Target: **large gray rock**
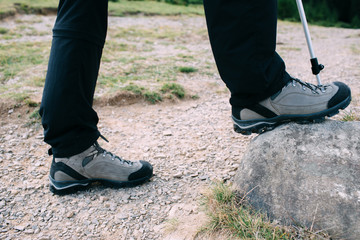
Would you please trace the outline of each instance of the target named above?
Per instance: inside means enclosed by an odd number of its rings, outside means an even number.
[[[278,220],[286,224],[298,224],[310,227],[313,223],[317,230],[326,230],[335,238],[353,239],[360,240],[360,122],[341,122],[328,120],[324,123],[303,125],[295,124],[289,124],[281,126],[272,131],[260,135],[253,139],[243,158],[235,179],[235,185],[241,192],[249,192],[248,199],[255,208],[267,213],[270,218]]]

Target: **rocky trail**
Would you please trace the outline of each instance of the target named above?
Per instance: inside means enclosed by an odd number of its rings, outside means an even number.
[[[183,76],[179,81],[186,89],[197,94],[200,98],[164,102],[153,105],[141,100],[133,104],[118,106],[94,105],[100,118],[99,127],[101,132],[111,143],[98,140],[102,147],[126,159],[145,159],[154,165],[154,176],[149,183],[134,188],[114,189],[96,185],[88,190],[65,196],[55,196],[48,190],[48,171],[52,160],[47,154],[48,146],[42,142],[43,135],[40,125],[28,125],[25,108],[11,108],[1,114],[0,133],[0,239],[148,239],[194,239],[198,231],[207,220],[200,203],[202,191],[206,190],[213,180],[232,181],[248,143],[255,135],[243,136],[233,132],[230,114],[229,95],[218,75]],[[348,109],[359,113],[360,67],[360,30],[317,27],[311,27],[315,41],[315,49],[321,61],[327,67],[323,74],[324,82],[335,81],[343,81],[351,86],[353,93],[353,102]],[[288,71],[295,76],[311,82],[316,82],[310,73],[306,45],[300,24],[281,22],[279,25],[278,50],[287,63]],[[163,24],[168,26],[179,20],[168,17],[127,17],[110,19],[110,24]],[[205,29],[205,20],[201,17],[185,17],[179,17],[182,24],[194,23]],[[212,61],[209,43],[205,41],[194,43],[190,41],[187,45],[208,50],[206,57]],[[44,16],[47,22],[52,22],[54,16]],[[16,18],[8,20],[6,24],[16,24]],[[159,47],[159,55],[164,54],[164,49]],[[40,38],[51,38],[50,31],[48,36],[40,36]]]

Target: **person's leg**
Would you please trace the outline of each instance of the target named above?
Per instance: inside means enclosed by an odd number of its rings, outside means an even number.
[[[96,141],[100,134],[97,128],[98,118],[96,112],[92,109],[93,98],[101,57],[106,35],[107,27],[107,1],[87,0],[61,0],[59,4],[58,14],[53,31],[53,39],[52,46],[40,112],[44,129],[45,141],[52,146],[52,151],[55,157],[65,157],[77,154],[88,148]]]
[[[58,15],[53,32],[53,39],[46,80],[40,112],[44,129],[45,142],[51,145],[54,157],[50,169],[50,190],[57,194],[65,194],[88,185],[92,182],[97,181],[119,187],[129,186],[135,186],[144,182],[151,178],[153,171],[151,164],[144,161],[137,161],[133,162],[124,160],[101,148],[97,142],[100,134],[97,128],[98,116],[92,107],[94,94],[107,28],[107,0],[61,0],[58,9]]]
[[[348,106],[351,100],[351,91],[345,84],[337,82],[320,87],[309,84],[293,78],[285,71],[285,64],[275,50],[276,46],[277,0],[256,0],[252,1],[242,0],[204,0],[205,11],[211,45],[219,72],[221,77],[231,92],[232,117],[234,122],[234,130],[242,134],[261,133],[274,128],[282,123],[292,121],[305,123],[314,121],[319,122],[324,120],[326,116],[330,117],[338,113],[339,109],[343,109]]]
[[[244,107],[258,102],[272,95],[277,92],[290,81],[290,77],[285,70],[285,65],[283,61],[275,51],[276,43],[277,13],[277,0],[257,0],[253,1],[243,0],[204,0],[204,4],[209,35],[213,52],[221,78],[225,82],[231,93],[230,104],[235,107]]]

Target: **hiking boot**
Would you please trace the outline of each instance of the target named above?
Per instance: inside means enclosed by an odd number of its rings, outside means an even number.
[[[106,185],[117,187],[132,187],[148,181],[153,176],[153,169],[150,163],[143,161],[137,161],[133,162],[125,160],[101,148],[96,141],[90,148],[79,154],[66,158],[53,158],[49,176],[50,182],[50,189],[53,193],[62,195],[63,194],[71,193],[84,188],[93,182],[100,182]]]
[[[297,79],[292,79],[284,88],[274,95],[254,105],[244,108],[232,108],[232,117],[234,124],[234,130],[239,133],[246,135],[253,133],[261,133],[273,129],[279,125],[291,121],[299,123],[303,123],[320,122],[324,121],[326,116],[330,117],[339,113],[339,109],[344,109],[350,104],[351,98],[351,92],[349,87],[343,83],[339,82],[335,82],[327,85],[319,86],[303,82]]]

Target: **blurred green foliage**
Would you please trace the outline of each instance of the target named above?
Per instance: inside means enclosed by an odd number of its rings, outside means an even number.
[[[354,28],[360,28],[360,0],[303,0],[304,8],[309,22],[325,26],[332,26]],[[296,0],[278,0],[279,8],[279,19],[294,21],[300,21],[299,14],[297,9]],[[156,0],[161,1],[168,3],[180,5],[198,4],[202,4],[204,0]]]
[[[354,28],[360,28],[360,0],[303,0],[303,3],[307,18],[307,20],[311,23],[317,24],[325,26],[332,26]],[[295,21],[299,21],[299,15],[296,4],[296,0],[278,0],[279,8],[279,18],[285,20]]]
[[[303,0],[303,4],[306,12],[307,18],[310,23],[326,26],[331,26],[353,28],[360,28],[360,0]],[[110,15],[121,16],[127,13],[138,13],[166,15],[188,13],[199,14],[203,14],[202,4],[204,0],[109,0],[111,3],[109,9]],[[9,15],[14,15],[17,8],[24,12],[33,12],[42,13],[41,8],[56,8],[58,0],[0,0],[0,19]],[[294,21],[299,21],[299,15],[296,4],[296,0],[278,0],[279,19]],[[177,5],[170,9],[166,3]],[[154,4],[154,2],[162,2],[158,4]],[[139,3],[142,1],[144,4]],[[190,7],[184,7],[190,5]]]

